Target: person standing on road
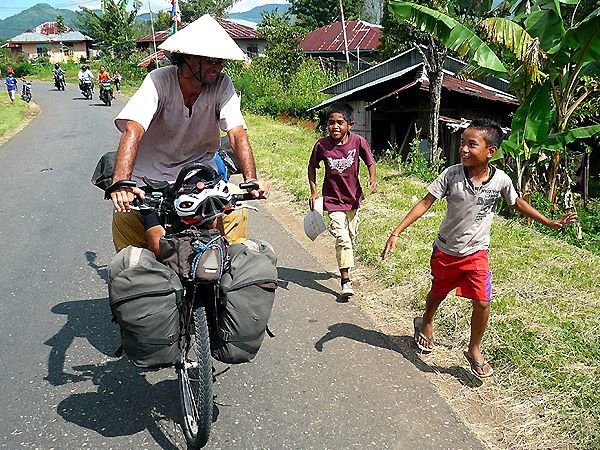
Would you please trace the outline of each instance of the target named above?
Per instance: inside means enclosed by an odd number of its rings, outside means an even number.
[[[130,179],[139,182],[146,176],[149,180],[174,182],[181,168],[190,162],[200,162],[215,167],[214,158],[220,146],[220,130],[227,132],[232,148],[240,162],[243,176],[246,181],[257,181],[259,188],[251,193],[257,198],[269,196],[270,184],[264,180],[257,180],[254,158],[240,107],[240,101],[228,76],[222,72],[226,60],[245,60],[245,54],[215,19],[206,14],[167,39],[159,48],[168,53],[173,65],[153,70],[147,76],[139,89],[115,119],[115,125],[122,134],[117,153],[112,183]],[[139,211],[131,211],[131,203],[136,195],[143,197],[143,191],[138,188],[121,187],[110,194],[115,208],[112,227],[114,245],[117,252],[128,245],[148,248],[148,243],[160,236],[146,236]],[[230,243],[243,241],[247,235],[247,212],[241,209],[223,218],[224,231]],[[165,233],[162,227],[153,227],[157,234]]]
[[[122,76],[118,70],[115,70],[113,74],[113,81],[115,85],[116,91],[118,93],[120,93],[120,88],[121,84]]]
[[[17,81],[12,71],[11,71],[7,73],[7,77],[5,79],[5,85],[7,86],[7,90],[9,98],[10,98],[11,104],[14,104],[15,97],[17,89]]]
[[[341,280],[341,297],[346,299],[354,294],[348,270],[354,267],[353,245],[358,232],[358,209],[364,196],[359,179],[359,157],[367,165],[369,172],[369,180],[368,185],[372,193],[376,193],[378,189],[375,164],[369,144],[365,138],[350,131],[354,125],[352,108],[348,104],[338,103],[331,106],[327,113],[327,129],[330,136],[319,139],[314,146],[308,166],[308,177],[311,194],[309,201],[310,209],[314,209],[315,200],[319,197],[316,185],[316,170],[323,160],[325,167],[325,172],[322,189],[324,210],[327,211],[330,221],[330,230],[335,239],[336,254]]]
[[[457,295],[472,300],[471,335],[468,350],[463,353],[470,365],[472,373],[481,379],[493,375],[493,367],[484,360],[480,347],[490,314],[491,288],[491,273],[488,260],[490,232],[497,199],[501,196],[517,211],[553,229],[558,229],[576,220],[576,213],[568,213],[558,220],[549,220],[517,195],[510,178],[504,172],[489,165],[489,161],[496,153],[503,139],[503,133],[499,125],[488,119],[473,120],[463,133],[459,151],[462,163],[448,167],[428,188],[428,194],[416,204],[390,235],[381,254],[382,259],[386,259],[396,246],[399,234],[429,210],[436,199],[447,198],[448,208],[434,245],[430,263],[433,277],[431,289],[426,298],[426,306],[423,316],[414,319],[414,337],[417,348],[426,353],[433,351],[433,317],[440,304],[452,290],[457,289]]]

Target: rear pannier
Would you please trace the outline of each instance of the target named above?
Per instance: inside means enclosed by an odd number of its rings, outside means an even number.
[[[263,341],[274,302],[277,280],[276,255],[268,242],[248,240],[241,244],[234,244],[229,247],[230,266],[221,279],[217,309],[218,327],[211,339],[211,351],[214,358],[227,364],[237,364],[251,361],[257,353]]]
[[[157,261],[153,253],[146,249],[128,246],[114,257],[109,268],[109,289],[110,305],[114,319],[120,325],[122,350],[137,367],[150,368],[169,366],[177,362],[179,351],[180,318],[179,311],[183,297],[183,289],[180,279],[174,271]]]

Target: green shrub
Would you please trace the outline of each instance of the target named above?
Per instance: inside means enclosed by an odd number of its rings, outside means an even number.
[[[328,97],[318,91],[336,81],[335,74],[323,71],[317,63],[311,60],[303,60],[293,77],[288,77],[289,81],[284,82],[280,76],[272,71],[266,57],[256,57],[249,66],[239,63],[232,63],[227,66],[226,71],[232,79],[236,88],[241,93],[242,107],[245,111],[273,117],[285,116],[313,120],[317,118],[317,113],[306,111]]]

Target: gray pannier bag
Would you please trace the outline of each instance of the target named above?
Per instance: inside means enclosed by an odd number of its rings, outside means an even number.
[[[114,257],[109,268],[109,298],[114,321],[120,326],[121,338],[121,347],[115,356],[120,356],[121,348],[136,366],[146,368],[153,368],[169,366],[177,362],[179,351],[180,318],[179,311],[183,297],[183,289],[180,279],[174,271],[157,261],[153,253],[146,249],[128,246]]]
[[[248,362],[254,358],[261,347],[273,306],[277,284],[277,258],[270,244],[263,241],[248,240],[241,244],[234,244],[229,247],[230,267],[222,276],[219,292],[219,301],[217,305],[217,328],[211,337],[211,353],[214,358],[224,363],[233,364]]]

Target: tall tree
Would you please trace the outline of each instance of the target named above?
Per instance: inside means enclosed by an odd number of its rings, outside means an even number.
[[[80,31],[89,36],[100,43],[100,48],[105,52],[111,54],[120,59],[126,59],[131,53],[135,47],[135,28],[136,18],[141,5],[141,0],[134,0],[130,11],[127,10],[128,6],[128,0],[103,0],[104,8],[102,14],[81,6],[82,10],[77,12],[77,24]]]
[[[448,50],[443,43],[430,33],[426,33],[412,25],[395,12],[396,6],[390,0],[386,0],[386,6],[382,22],[383,27],[382,38],[382,57],[389,58],[414,46],[421,53],[429,82],[429,101],[430,105],[428,123],[428,162],[434,164],[438,162],[442,151],[438,146],[439,136],[439,116],[443,79],[443,69]],[[491,0],[475,2],[463,0],[453,0],[448,2],[437,0],[423,0],[411,2],[417,5],[423,5],[433,9],[443,11],[456,17],[462,17],[466,22],[482,14],[491,8]],[[421,50],[423,46],[427,51]]]
[[[305,29],[297,25],[291,23],[289,11],[280,16],[276,10],[269,13],[263,13],[263,18],[257,29],[259,35],[270,43],[265,51],[266,57],[264,63],[267,70],[276,75],[282,80],[283,84],[288,84],[292,76],[296,74],[303,60],[303,54],[298,46],[299,41],[304,37],[306,33]]]
[[[290,10],[291,14],[295,15],[299,25],[309,30],[312,30],[337,21],[341,21],[340,0],[291,0],[291,6]],[[364,0],[342,0],[344,12],[344,17],[346,21],[364,17],[364,10],[365,4]]]

